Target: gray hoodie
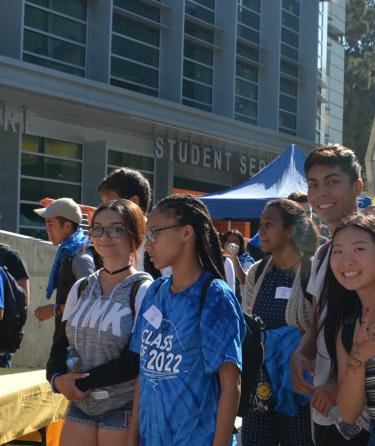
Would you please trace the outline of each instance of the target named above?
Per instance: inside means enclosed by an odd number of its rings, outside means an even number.
[[[97,274],[90,276],[89,283],[83,292],[74,308],[67,318],[66,332],[70,345],[74,347],[78,353],[81,361],[80,370],[87,370],[119,357],[123,349],[128,343],[134,322],[130,305],[130,292],[135,281],[148,280],[142,287],[151,285],[153,279],[148,273],[142,272],[137,273],[125,279],[108,292],[102,295]],[[79,408],[88,415],[100,415],[109,410],[118,408],[133,400],[135,380],[91,390],[86,399],[79,401],[75,401]],[[140,303],[136,302],[137,309]]]

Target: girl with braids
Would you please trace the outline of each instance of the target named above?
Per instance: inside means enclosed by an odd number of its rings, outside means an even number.
[[[272,391],[274,398],[274,408],[270,408],[269,400],[267,411],[262,398],[265,394],[257,395],[259,406],[255,409],[251,409],[243,419],[242,434],[242,446],[312,445],[309,406],[306,398],[302,401],[298,395],[291,391],[292,387],[289,381],[289,357],[300,341],[300,335],[306,331],[312,322],[312,297],[305,291],[311,268],[311,258],[318,246],[318,235],[314,224],[298,204],[286,199],[278,199],[268,203],[261,216],[259,230],[261,249],[269,256],[250,267],[246,280],[246,293],[245,312],[260,316],[264,323],[266,331],[265,342],[265,367],[269,376],[265,381],[270,396]],[[288,395],[287,402],[280,397],[284,394]],[[285,377],[285,381],[279,382],[281,376]],[[286,392],[282,393],[286,387]]]
[[[140,353],[140,374],[137,387],[130,435],[132,446],[179,446],[183,445],[216,446],[235,445],[232,433],[240,395],[240,374],[242,362],[241,346],[245,331],[245,323],[237,300],[224,280],[224,270],[219,238],[205,205],[193,195],[170,195],[159,201],[148,220],[145,247],[157,269],[171,265],[173,272],[171,276],[158,279],[149,289],[142,305],[130,346],[133,351]]]

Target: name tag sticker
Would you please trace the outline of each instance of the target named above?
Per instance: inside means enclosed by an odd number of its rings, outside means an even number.
[[[94,398],[94,399],[99,400],[105,399],[109,397],[109,393],[106,391],[93,391],[91,393]]]
[[[152,305],[144,314],[143,312],[143,316],[154,328],[159,329],[160,326],[162,321],[162,314],[158,308],[154,305]]]
[[[289,299],[291,294],[292,288],[284,287],[278,287],[276,288],[275,299],[284,299],[288,300]]]

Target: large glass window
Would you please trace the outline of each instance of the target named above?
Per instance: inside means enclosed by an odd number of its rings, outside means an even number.
[[[58,70],[81,76],[85,75],[86,55],[86,25],[87,17],[86,2],[82,0],[26,0],[24,12],[23,55],[23,60]]]
[[[160,31],[159,26],[161,22],[161,12],[159,7],[132,0],[114,0],[112,28],[111,69],[111,84],[154,96],[158,96],[159,86],[159,63]],[[156,24],[149,24],[143,23],[143,19],[146,21],[151,21]],[[125,14],[131,12],[131,17]]]
[[[22,140],[20,194],[20,209],[19,230],[23,234],[46,239],[46,234],[43,228],[44,221],[34,213],[33,209],[40,207],[39,201],[43,198],[54,198],[69,197],[74,199],[77,203],[81,203],[82,161],[82,146],[78,144],[57,140],[28,135],[23,135]]]
[[[209,2],[202,0],[186,0],[185,6],[185,10],[186,14],[190,15],[208,23],[214,24],[215,19],[215,15],[214,11],[215,7],[214,2],[215,1]],[[211,3],[210,7],[206,6]]]
[[[141,172],[149,181],[152,189],[154,184],[154,158],[141,155],[128,153],[123,151],[110,149],[108,152],[108,159],[107,172],[109,173],[113,170],[117,168],[124,167],[135,169]]]
[[[212,111],[213,60],[214,54],[215,33],[212,29],[212,25],[215,21],[215,0],[186,0],[185,7],[185,29],[183,73],[182,98],[183,104],[208,111]],[[191,17],[199,18],[202,23],[198,25]]]
[[[186,20],[185,25],[185,34],[195,37],[212,44],[214,43],[214,31],[207,29],[202,26],[198,25],[195,23]]]

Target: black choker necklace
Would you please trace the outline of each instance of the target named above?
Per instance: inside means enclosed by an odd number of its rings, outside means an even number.
[[[107,269],[104,267],[103,266],[104,271],[111,275],[113,275],[127,270],[133,265],[131,264],[127,265],[127,266],[117,270],[113,271],[112,272]]]

